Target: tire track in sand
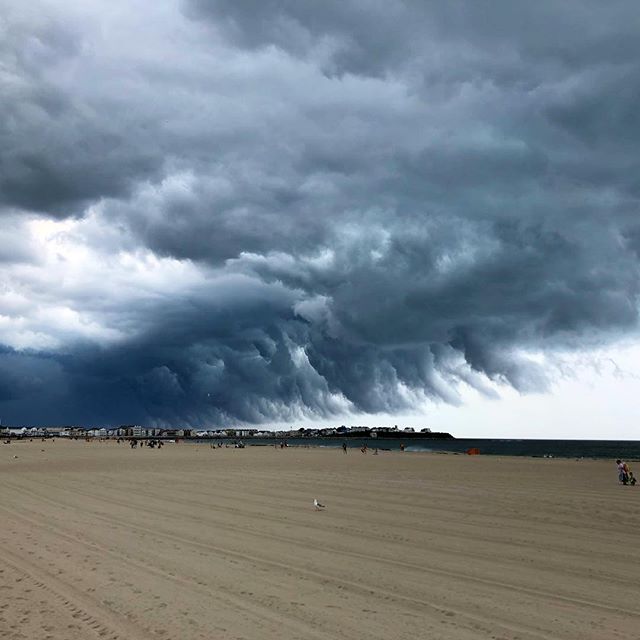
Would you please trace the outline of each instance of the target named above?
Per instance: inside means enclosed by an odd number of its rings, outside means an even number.
[[[83,625],[87,633],[93,633],[101,640],[127,640],[133,637],[142,640],[157,640],[157,638],[132,622],[126,621],[110,611],[104,606],[88,597],[72,586],[46,570],[15,554],[10,561],[3,557],[3,563],[32,584],[35,589],[46,594],[56,602],[58,606],[67,612],[74,621]],[[3,546],[7,548],[6,542]]]
[[[144,535],[154,536],[190,547],[224,555],[241,562],[249,562],[286,573],[295,573],[300,577],[324,585],[334,584],[338,587],[366,597],[377,595],[381,600],[385,600],[412,612],[417,609],[430,611],[440,619],[446,619],[453,614],[458,620],[467,622],[459,625],[471,631],[487,633],[490,637],[495,635],[496,624],[505,632],[518,635],[522,640],[555,640],[555,637],[540,629],[523,624],[515,624],[510,621],[497,620],[496,616],[486,616],[447,605],[438,605],[423,599],[393,592],[378,586],[361,584],[345,578],[340,578],[298,565],[263,558],[251,554],[238,552],[214,544],[185,539],[181,536],[135,524],[112,515],[106,516],[91,509],[91,517],[112,525],[117,524],[125,530],[139,532]],[[67,504],[44,497],[30,490],[25,490],[35,497],[58,507],[78,509]],[[187,583],[196,590],[195,585],[176,576],[168,576],[158,573],[162,576],[183,584]],[[479,579],[484,584],[507,588],[512,591],[520,591],[511,585],[493,585],[493,581]],[[592,603],[582,603],[571,600],[570,604],[590,607]],[[448,576],[447,572],[441,571],[441,576]],[[547,598],[554,599],[556,595],[548,595]],[[465,576],[465,581],[472,578]]]
[[[418,566],[413,563],[371,555],[361,552],[328,547],[324,545],[323,550],[333,553],[403,568],[413,572],[428,573],[440,577],[457,579],[465,583],[470,582],[508,592],[517,592],[540,599],[597,610],[610,614],[624,614],[638,618],[640,625],[640,610],[633,610],[621,607],[608,605],[591,600],[553,593],[460,572],[432,567],[422,564]],[[128,521],[109,516],[108,522],[117,522],[122,526],[130,526],[175,540],[184,541],[193,546],[205,547],[210,550],[221,552],[242,559],[265,563],[278,562],[259,558],[214,545],[193,540],[185,540],[178,535],[156,529],[144,529],[141,525],[129,524]],[[277,536],[261,532],[253,534],[245,529],[228,524],[217,523],[216,526],[234,532],[258,536],[300,547],[304,549],[305,545],[295,538],[284,536]],[[166,515],[163,511],[140,505],[128,506],[112,498],[100,496],[100,500],[119,507],[161,516]],[[55,505],[74,509],[72,505],[54,501],[29,490],[35,498],[51,501]],[[69,493],[94,498],[92,494],[75,489],[65,491]],[[92,511],[92,515],[104,519],[100,512]],[[207,523],[191,516],[191,520],[204,524]],[[310,571],[303,568],[295,569],[299,571]]]
[[[68,531],[64,531],[59,525],[53,525],[47,520],[46,528],[54,535],[66,540],[76,548],[79,544],[93,552],[97,551],[114,559],[119,563],[124,564],[129,568],[133,567],[158,579],[170,582],[215,599],[216,602],[223,602],[231,609],[241,612],[255,620],[258,627],[266,621],[270,622],[274,628],[287,628],[300,637],[327,640],[331,637],[313,628],[305,621],[293,616],[285,620],[282,613],[276,614],[267,607],[246,599],[237,597],[227,592],[217,591],[214,597],[210,589],[192,579],[187,579],[158,570],[130,556],[125,557],[99,543],[86,541],[80,537],[75,536]],[[22,520],[32,526],[41,528],[42,524],[33,518],[17,512],[3,504],[0,508],[18,520]],[[61,584],[65,584],[49,572],[42,570],[45,574]],[[148,634],[144,636],[137,635],[134,637],[157,638]],[[104,640],[117,640],[106,635]],[[65,602],[66,608],[69,609],[69,603]],[[41,581],[43,587],[47,586],[45,582]],[[146,533],[154,534],[150,529]],[[5,548],[10,544],[5,541]],[[76,612],[76,608],[71,611]]]

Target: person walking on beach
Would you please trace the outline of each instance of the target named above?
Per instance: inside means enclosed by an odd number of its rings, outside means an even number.
[[[346,442],[343,442],[342,445],[342,449],[344,454],[347,454],[347,446]]]

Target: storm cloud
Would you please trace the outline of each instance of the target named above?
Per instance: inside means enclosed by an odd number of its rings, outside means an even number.
[[[489,394],[491,380],[525,392],[545,390],[552,376],[536,355],[609,344],[637,333],[640,241],[640,111],[640,10],[636,2],[487,2],[215,0],[128,3],[116,1],[18,3],[0,0],[0,288],[0,412],[6,422],[111,424],[122,423],[213,425],[236,421],[253,423],[413,410],[432,402],[459,402],[458,387],[468,385]]]

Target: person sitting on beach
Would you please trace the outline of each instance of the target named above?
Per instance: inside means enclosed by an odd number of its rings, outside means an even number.
[[[630,468],[626,462],[622,461],[622,465],[624,477],[623,484],[628,485],[634,486],[636,484],[636,480]]]

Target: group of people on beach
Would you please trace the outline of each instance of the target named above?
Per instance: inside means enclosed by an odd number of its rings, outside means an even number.
[[[161,449],[165,444],[160,440],[151,439],[147,440],[139,440],[133,437],[129,442],[131,449],[138,448],[138,445],[141,449],[144,447],[152,448],[156,448]],[[124,438],[122,440],[124,443]],[[120,439],[117,440],[120,442]]]
[[[637,483],[633,473],[626,462],[619,459],[616,461],[618,473],[619,482],[624,485],[629,485],[633,486]]]

